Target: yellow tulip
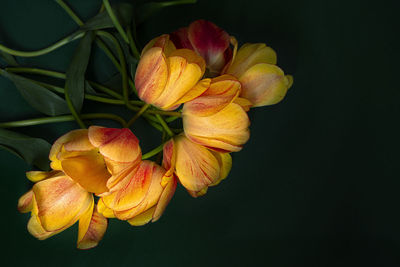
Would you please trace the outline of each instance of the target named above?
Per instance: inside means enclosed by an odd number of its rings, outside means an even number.
[[[245,108],[248,103],[245,99],[237,98],[241,91],[241,84],[236,78],[230,75],[224,75],[216,78],[212,79],[209,88],[202,95],[189,102],[185,103],[182,112],[184,132],[189,139],[194,142],[212,149],[216,151],[227,152],[232,152],[239,151],[249,138],[249,128],[250,122],[246,112]]]
[[[165,144],[164,149],[163,166],[168,170],[166,171],[176,175],[181,183],[194,198],[205,194],[209,186],[214,186],[220,183],[220,181],[226,178],[232,166],[232,160],[229,153],[222,153],[210,150],[203,146],[195,143],[191,141],[183,135],[179,135]]]
[[[256,107],[275,104],[281,101],[285,96],[287,91],[291,86],[293,82],[293,78],[289,75],[285,75],[283,71],[277,66],[276,67],[277,57],[275,51],[264,44],[257,43],[255,44],[244,44],[234,55],[232,62],[225,67],[225,73],[233,75],[238,78],[242,85],[242,91],[240,96],[250,101],[253,107]]]
[[[99,195],[108,192],[114,188],[122,178],[121,174],[126,170],[134,169],[141,161],[141,152],[138,140],[132,132],[128,129],[122,129],[106,128],[95,126],[91,126],[88,131],[84,129],[71,131],[58,139],[52,146],[49,157],[51,161],[51,166],[53,170],[58,170],[62,171],[88,191]]]
[[[151,221],[155,221],[159,219],[173,195],[176,188],[176,181],[175,177],[166,175],[166,170],[160,166],[151,161],[146,160],[141,162],[139,166],[127,173],[124,178],[120,183],[119,189],[102,197],[99,201],[99,211],[105,216],[110,218],[115,217],[122,220],[126,220],[132,225],[137,226],[145,224]]]
[[[78,248],[83,249],[87,249],[96,246],[103,236],[107,227],[107,219],[97,212],[94,202],[92,194],[88,192],[76,182],[62,172],[58,171],[46,172],[39,172],[28,172],[28,178],[37,182],[30,191],[29,191],[20,198],[18,204],[18,210],[24,213],[31,212],[31,217],[28,223],[28,231],[38,239],[43,240],[68,228],[79,221],[78,242]]]
[[[139,98],[146,102],[164,110],[171,110],[176,109],[179,105],[192,99],[200,95],[206,90],[208,85],[206,81],[198,83],[204,74],[205,70],[205,64],[204,59],[189,49],[177,49],[169,39],[169,35],[163,35],[152,40],[143,50],[142,55],[135,74],[135,84],[138,91]]]

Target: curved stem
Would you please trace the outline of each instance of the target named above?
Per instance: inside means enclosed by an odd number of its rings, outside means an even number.
[[[103,0],[103,4],[113,23],[118,32],[119,32],[126,43],[129,43],[129,40],[126,33],[125,32],[122,27],[118,20],[118,19],[114,13],[108,0]]]
[[[174,134],[167,124],[162,117],[158,114],[156,114],[156,116],[160,123],[163,128],[167,134],[171,137],[175,136],[174,135]]]
[[[86,129],[86,127],[84,123],[79,116],[78,112],[75,109],[68,93],[68,89],[69,90],[67,86],[65,86],[64,92],[66,103],[67,101],[67,105],[70,110],[72,115],[78,124],[82,129]]]
[[[40,50],[34,51],[20,51],[11,49],[5,46],[0,44],[0,51],[2,51],[8,54],[16,56],[25,57],[34,57],[43,55],[49,53],[62,46],[77,39],[82,38],[84,34],[85,33],[79,30],[78,31],[71,34],[50,46]]]
[[[73,11],[63,0],[56,0],[56,1],[66,12],[79,26],[83,26],[84,24],[83,22]]]
[[[141,108],[128,122],[126,126],[128,128],[145,112],[150,106],[150,104],[145,104],[145,105],[141,107]]]
[[[144,160],[152,157],[156,155],[163,150],[164,144],[164,143],[162,144],[150,151],[145,154],[142,155],[142,160]]]
[[[75,118],[71,115],[62,115],[64,116],[46,117],[38,118],[25,120],[6,122],[4,122],[0,123],[0,128],[5,128],[22,127],[38,125],[42,124],[62,122],[73,121],[74,119]],[[119,122],[122,126],[126,126],[126,121],[122,118],[116,115],[107,113],[91,113],[87,114],[82,114],[81,117],[83,119],[110,119]]]
[[[127,31],[130,47],[134,57],[137,59],[140,59],[140,54],[138,50],[135,42],[132,36],[131,30],[131,26],[128,26],[128,30]]]

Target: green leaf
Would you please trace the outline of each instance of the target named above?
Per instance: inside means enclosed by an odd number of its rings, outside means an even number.
[[[65,100],[53,92],[40,85],[37,84],[21,76],[8,72],[4,70],[0,69],[0,74],[5,77],[11,80],[19,91],[24,99],[35,109],[45,114],[50,116],[54,116],[66,114],[70,113],[70,112],[66,103]]]
[[[48,142],[44,140],[39,138],[35,138],[11,131],[3,129],[0,129],[0,148],[6,149],[10,152],[19,156],[29,164],[34,165],[43,170],[49,170],[49,161],[48,157],[51,146]]]
[[[84,98],[85,84],[85,74],[88,64],[90,56],[91,50],[91,46],[95,35],[91,31],[86,33],[79,43],[75,51],[68,68],[66,72],[66,82],[65,87],[69,89],[65,92],[67,92],[76,111],[79,113],[82,107]]]
[[[8,66],[18,66],[18,64],[16,60],[13,56],[2,51],[0,51],[0,59],[2,59],[7,65]]]
[[[145,4],[139,6],[135,11],[136,11],[135,20],[136,18],[136,23],[137,25],[142,23],[146,20],[153,15],[154,15],[160,11],[165,7],[178,5],[189,4],[194,4],[198,1],[196,0],[174,0],[176,1],[171,1],[155,2],[143,3]]]
[[[81,28],[81,30],[85,31],[111,28],[115,27],[111,19],[106,11],[103,11],[92,18],[85,23]],[[127,3],[119,3],[119,4],[112,8],[122,26],[127,26],[132,20],[134,12],[133,11],[133,7],[131,4]]]

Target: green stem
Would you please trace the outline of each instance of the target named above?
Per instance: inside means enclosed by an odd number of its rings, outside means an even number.
[[[83,22],[73,11],[64,1],[60,0],[56,0],[56,1],[65,11],[79,26],[83,26],[84,24]]]
[[[134,57],[139,60],[140,58],[140,54],[138,50],[135,42],[132,36],[131,27],[132,26],[128,26],[128,30],[127,31],[130,47]]]
[[[25,57],[34,57],[43,55],[51,52],[58,48],[71,42],[75,40],[83,37],[84,34],[85,33],[79,30],[78,31],[71,34],[50,46],[40,50],[34,51],[20,51],[11,49],[0,44],[0,51],[2,51],[8,54],[16,56]]]
[[[145,154],[142,155],[142,160],[148,159],[156,155],[163,150],[164,144],[164,143],[162,144],[150,151]]]
[[[144,105],[143,105],[139,111],[129,120],[126,126],[128,128],[145,112],[150,106],[150,104],[146,104]]]
[[[68,107],[70,110],[72,115],[75,119],[78,124],[82,129],[86,129],[86,127],[84,123],[79,116],[78,112],[76,111],[74,106],[73,105],[72,100],[71,100],[68,92],[69,88],[66,86],[65,85],[64,93],[66,102],[67,102]]]
[[[22,127],[38,125],[42,124],[62,122],[73,121],[75,118],[71,115],[62,115],[64,116],[45,117],[25,120],[6,122],[4,122],[0,123],[0,128],[5,128]],[[82,114],[81,117],[83,119],[110,119],[119,122],[123,127],[126,125],[126,121],[122,118],[116,115],[107,113],[91,113],[87,114]]]
[[[174,134],[167,124],[162,117],[158,114],[156,114],[156,116],[160,123],[163,128],[170,137],[173,137],[174,135]]]
[[[161,4],[164,8],[165,7],[176,5],[190,4],[194,4],[198,1],[196,0],[175,0],[177,1],[172,1],[160,2],[160,6]]]
[[[126,43],[129,43],[129,40],[126,33],[125,32],[122,27],[118,20],[118,19],[114,13],[108,0],[103,0],[103,4],[113,23],[118,32],[119,32]]]

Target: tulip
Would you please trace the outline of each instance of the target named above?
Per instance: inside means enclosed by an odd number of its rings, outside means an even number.
[[[253,107],[256,107],[275,104],[281,101],[285,96],[287,91],[291,86],[293,82],[293,78],[289,75],[285,75],[283,71],[276,65],[277,59],[276,52],[264,44],[257,43],[259,44],[246,44],[242,46],[234,57],[231,63],[226,66],[223,72],[237,77],[241,83],[242,89],[240,96],[250,101]]]
[[[140,163],[139,166],[132,170],[125,176],[122,187],[112,193],[102,197],[99,201],[99,211],[106,217],[110,218],[115,217],[122,220],[126,220],[132,225],[136,226],[143,225],[151,221],[155,222],[159,219],[173,195],[176,188],[176,177],[166,176],[166,170],[160,166],[151,161],[145,160]]]
[[[202,95],[191,101],[185,103],[182,112],[184,132],[189,139],[194,142],[220,152],[234,152],[239,151],[249,138],[249,131],[248,129],[250,122],[244,107],[248,102],[244,99],[238,98],[241,88],[240,82],[234,77],[230,75],[224,75],[213,79],[212,80],[208,89]]]
[[[182,134],[167,142],[164,146],[164,151],[163,164],[167,170],[174,173],[178,178],[181,183],[194,198],[205,194],[209,186],[214,186],[218,184],[227,177],[232,165],[232,160],[229,153],[222,153],[213,151],[191,141]]]
[[[225,31],[217,26],[213,23],[205,20],[198,20],[191,23],[188,27],[182,28],[171,34],[171,39],[177,48],[185,48],[193,50],[205,59],[207,67],[211,74],[219,74],[224,66],[232,59],[232,51],[229,46],[231,37]]]
[[[205,63],[203,59],[194,52],[188,49],[177,49],[169,39],[169,35],[163,35],[151,41],[143,50],[142,56],[137,68],[135,76],[135,83],[138,93],[139,98],[146,102],[164,110],[174,110],[181,104],[190,100],[200,95],[208,88],[209,79],[198,83],[204,74],[205,70]]]
[[[31,212],[31,217],[28,223],[28,231],[39,240],[43,240],[56,234],[68,228],[79,221],[78,242],[78,248],[83,249],[87,249],[96,246],[103,236],[107,227],[107,219],[96,211],[92,194],[88,192],[72,179],[59,171],[51,172],[28,172],[27,178],[37,182],[30,191],[29,191],[20,198],[18,204],[18,210],[24,213]]]
[[[51,161],[51,165],[52,169],[62,171],[86,190],[99,195],[106,193],[113,189],[122,180],[121,173],[127,170],[133,169],[141,162],[141,152],[138,140],[129,129],[120,129],[106,128],[95,126],[91,126],[88,131],[84,129],[71,131],[58,139],[52,146],[49,157]]]

